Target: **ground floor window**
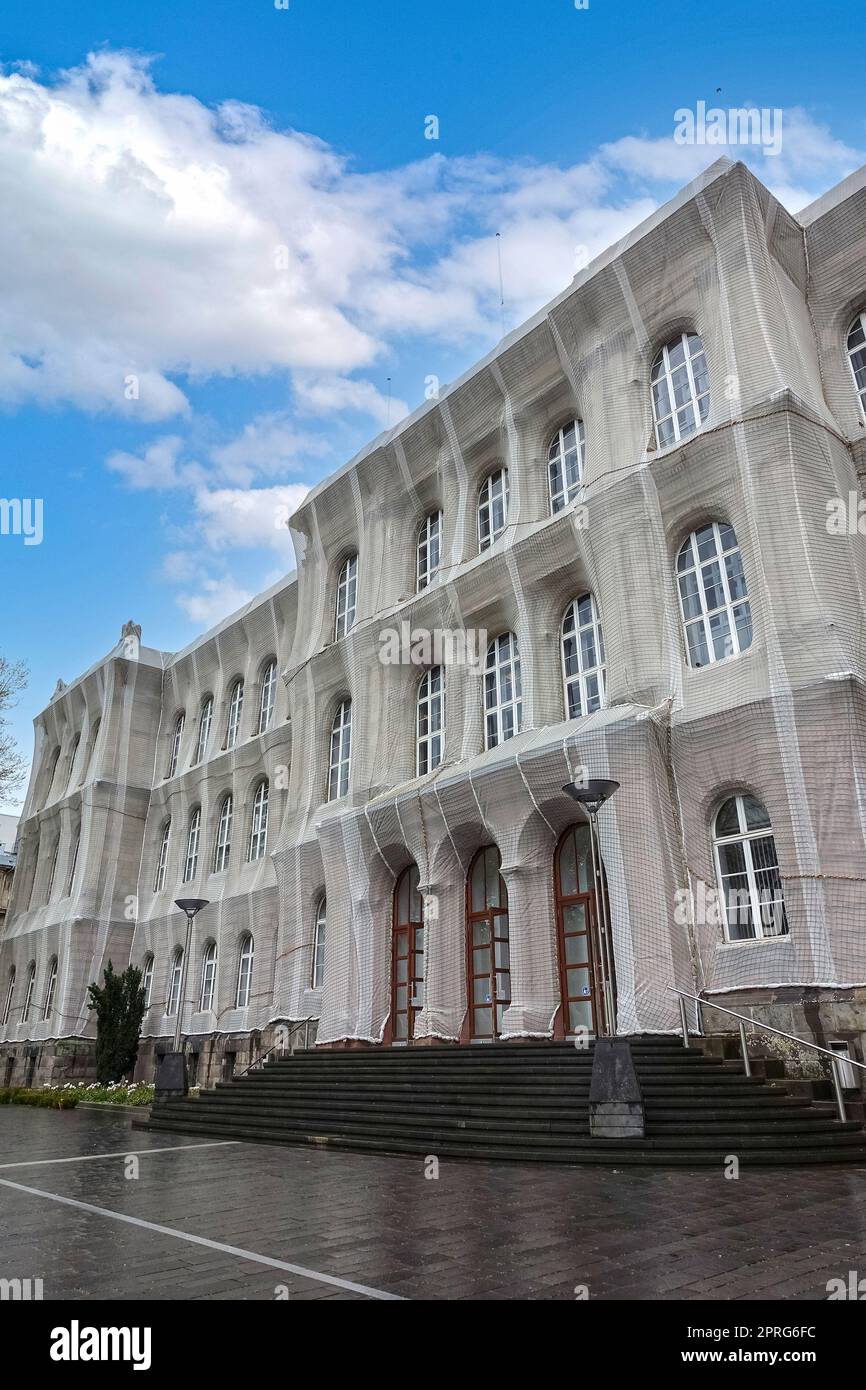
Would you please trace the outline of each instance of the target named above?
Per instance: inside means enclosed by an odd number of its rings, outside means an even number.
[[[414,863],[401,874],[395,887],[392,944],[392,993],[391,1034],[394,1042],[410,1041],[414,1035],[415,1017],[423,1005],[425,960],[424,955],[423,901],[419,889],[419,872]]]
[[[489,1039],[501,1035],[504,1011],[511,1000],[508,901],[506,886],[500,872],[501,858],[497,846],[487,846],[478,851],[470,867],[467,882],[467,944],[470,1036],[474,1039]]]

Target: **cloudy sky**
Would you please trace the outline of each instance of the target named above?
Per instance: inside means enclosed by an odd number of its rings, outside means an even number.
[[[58,675],[70,679],[111,648],[127,617],[142,623],[146,643],[173,651],[293,567],[285,518],[312,484],[423,399],[427,376],[450,381],[571,280],[575,270],[631,228],[722,152],[745,160],[792,211],[866,161],[862,87],[863,13],[841,4],[726,5],[723,22],[707,23],[704,8],[599,0],[578,11],[571,0],[438,0],[435,5],[349,0],[240,0],[48,3],[43,0],[5,0],[0,21],[0,282],[0,416],[4,435],[2,496],[43,498],[45,538],[38,546],[0,535],[0,581],[5,599],[0,652],[30,663],[31,684],[14,715],[15,729],[29,753],[31,717],[46,703]],[[751,104],[783,110],[782,152],[674,143],[675,112],[700,100],[723,107]],[[500,307],[496,233],[502,254],[505,308]]]

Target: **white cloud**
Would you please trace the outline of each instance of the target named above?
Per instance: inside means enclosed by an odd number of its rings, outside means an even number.
[[[326,417],[345,411],[355,412],[368,416],[382,426],[395,425],[409,413],[409,406],[404,400],[394,397],[390,398],[370,381],[353,379],[331,375],[315,375],[300,373],[295,377],[295,396],[300,410],[314,415]]]
[[[249,602],[254,595],[236,584],[231,578],[212,578],[203,580],[199,592],[179,594],[177,600],[178,604],[192,621],[203,628],[209,628]]]
[[[272,413],[259,416],[245,426],[241,433],[232,440],[211,450],[210,457],[221,477],[236,484],[250,484],[257,475],[271,476],[300,470],[308,458],[321,456],[328,448],[325,441],[315,436],[299,432],[285,413]]]
[[[107,458],[106,465],[109,470],[120,475],[129,486],[137,490],[149,489],[162,490],[194,486],[204,480],[204,470],[196,463],[180,463],[179,456],[185,441],[179,436],[163,436],[152,442],[140,456],[117,450]]]
[[[278,485],[268,488],[240,488],[200,489],[195,496],[196,521],[203,540],[211,549],[220,550],[230,548],[262,548],[276,550],[290,560],[293,554],[291,540],[287,525],[288,519],[310,490],[305,485]]]

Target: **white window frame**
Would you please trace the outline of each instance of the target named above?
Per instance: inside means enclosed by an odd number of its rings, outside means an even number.
[[[754,641],[750,600],[741,551],[734,528],[729,523],[713,521],[691,532],[677,552],[675,571],[687,664],[693,669],[701,669],[736,656],[749,649]],[[722,604],[709,609],[705,591],[703,571],[714,562],[718,567],[724,599]],[[730,650],[720,657],[715,654],[711,620],[723,614],[727,617]],[[687,616],[683,592],[683,578],[694,573],[700,613]],[[695,665],[689,639],[689,629],[699,627],[702,633],[708,660]],[[735,558],[743,584],[743,596],[736,599],[732,596],[726,560]],[[698,548],[698,530],[705,531],[711,527],[716,552],[701,559]],[[749,623],[749,642],[742,644],[736,620],[735,609],[747,609]],[[681,567],[681,561],[685,555],[689,561]],[[725,544],[728,531],[733,539]]]
[[[213,696],[208,696],[202,704],[201,708],[195,758],[195,765],[199,764],[205,759],[212,725],[213,707]]]
[[[862,311],[855,318],[849,328],[846,338],[846,352],[862,417],[866,418],[866,311]],[[859,384],[857,378],[857,369],[854,358],[859,354],[863,361],[858,366],[864,375],[863,386]],[[851,336],[859,330],[863,336],[864,342],[853,347],[850,344]]]
[[[245,933],[241,939],[239,956],[235,1007],[239,1009],[245,1009],[249,1007],[251,995],[252,976],[254,957],[254,939],[250,933]]]
[[[444,758],[445,740],[445,674],[443,666],[437,665],[424,672],[418,684],[416,703],[416,775],[422,777],[440,766]]]
[[[484,480],[479,490],[477,508],[477,530],[479,553],[489,548],[507,528],[510,496],[508,468],[500,467],[491,472]]]
[[[548,450],[548,479],[551,514],[555,515],[566,508],[580,493],[583,481],[585,453],[585,431],[582,419],[574,418],[559,429],[551,441]],[[566,461],[572,452],[576,459],[576,479],[567,477]],[[569,430],[574,432],[574,448],[566,448],[566,434]]]
[[[21,1018],[21,1023],[28,1023],[36,977],[36,965],[34,961],[30,966],[29,971],[24,1006]]]
[[[340,570],[336,591],[334,632],[335,640],[339,640],[347,634],[354,625],[356,619],[357,599],[358,555],[354,553],[346,558]]]
[[[58,830],[54,843],[45,900],[46,903],[50,902],[55,880],[60,848],[60,831]]]
[[[67,878],[66,897],[71,896],[73,890],[80,848],[81,836],[81,827],[79,823],[74,839],[71,858],[71,863]]]
[[[713,823],[713,846],[716,874],[722,905],[725,941],[733,945],[759,940],[778,940],[789,935],[789,927],[772,824],[765,807],[761,807],[767,817],[767,826],[750,829],[746,821],[745,796],[739,794],[725,800],[716,812]],[[724,846],[742,844],[745,870],[748,887],[750,925],[753,929],[753,935],[732,936],[730,932],[729,907],[721,861],[720,851]],[[765,930],[764,913],[757,877],[760,870],[754,863],[753,844],[759,840],[771,840],[779,880],[779,895],[771,900],[781,904],[783,929],[779,931]],[[717,830],[718,817],[730,801],[734,801],[737,809],[738,830],[734,834],[720,835]]]
[[[154,883],[154,892],[158,893],[164,890],[165,885],[171,829],[171,817],[163,825],[158,856],[157,868]]]
[[[340,704],[334,716],[331,728],[329,752],[328,801],[334,801],[346,795],[349,789],[351,766],[351,729],[352,703],[351,699],[344,699]]]
[[[167,780],[176,774],[185,723],[185,714],[183,710],[176,718],[170,750],[168,769],[166,775]]]
[[[244,681],[240,677],[233,684],[230,692],[226,731],[226,749],[231,750],[236,746],[240,732],[244,697]]]
[[[151,1006],[152,989],[154,970],[154,957],[152,953],[146,956],[142,968],[142,978],[141,987],[144,991],[145,999],[144,1007],[146,1012]]]
[[[441,565],[442,559],[442,540],[443,514],[441,509],[427,515],[421,525],[416,545],[416,588],[419,593],[430,585]]]
[[[58,969],[58,960],[56,956],[53,956],[50,963],[49,970],[49,974],[42,1016],[42,1021],[48,1021],[52,1016]]]
[[[710,412],[710,393],[709,370],[702,338],[695,332],[684,332],[665,344],[657,354],[652,363],[650,390],[657,448],[661,450],[670,447],[700,430],[705,424]],[[670,351],[681,344],[684,350],[684,362],[689,388],[689,400],[676,405],[673,380],[674,373],[680,370],[680,365],[670,366]],[[663,377],[665,383],[670,411],[660,415],[654,387]],[[695,363],[702,357],[707,381],[706,390],[698,392],[695,377]],[[694,422],[693,427],[685,428],[681,426],[678,415],[687,405],[691,406]],[[666,423],[670,425],[674,438],[662,440],[663,427]],[[698,346],[693,350],[690,339],[695,339]],[[701,405],[706,401],[706,409],[702,414]]]
[[[13,964],[10,968],[7,980],[7,987],[2,1020],[2,1026],[7,1026],[10,1017],[16,982],[17,974],[16,968]]]
[[[220,807],[214,851],[213,872],[218,873],[224,872],[228,867],[230,858],[233,814],[233,797],[231,793],[227,793],[223,798]]]
[[[254,794],[250,826],[250,834],[248,850],[248,862],[254,862],[264,857],[266,852],[269,806],[269,783],[266,778],[259,782]]]
[[[205,948],[202,959],[202,971],[199,1004],[199,1012],[212,1012],[213,1006],[217,965],[217,949],[215,941],[210,941]]]
[[[166,1005],[166,1016],[173,1016],[177,1014],[181,1004],[180,997],[184,952],[182,947],[177,947],[171,956],[169,979],[169,986]]]
[[[277,676],[277,659],[272,657],[262,669],[261,689],[259,703],[257,734],[262,734],[266,732],[270,725],[275,705]]]
[[[72,788],[72,781],[76,759],[80,748],[81,737],[80,733],[74,737],[70,754],[67,781],[67,791]]]
[[[565,719],[580,718],[604,707],[606,699],[606,665],[602,627],[593,593],[587,592],[579,595],[568,604],[562,620],[560,649],[563,683]],[[582,634],[590,634],[596,660],[594,664],[588,664]],[[589,621],[581,621],[581,607],[588,598],[590,607]],[[575,669],[569,672],[567,650],[572,643]],[[595,700],[589,691],[593,676],[596,680],[598,694]],[[572,623],[571,631],[566,630],[570,619]]]
[[[489,750],[519,734],[522,728],[522,676],[518,640],[513,630],[501,634],[489,644],[485,663],[484,702],[485,749]],[[507,732],[506,713],[512,712],[511,733]],[[503,700],[503,686],[507,681],[510,685],[510,694]],[[491,717],[495,723],[491,731]]]
[[[326,897],[322,896],[317,904],[314,930],[310,980],[312,989],[321,989],[324,979],[325,957],[325,939],[327,908]]]
[[[200,843],[201,825],[201,807],[197,807],[193,812],[189,824],[183,881],[185,883],[192,881],[197,875]]]

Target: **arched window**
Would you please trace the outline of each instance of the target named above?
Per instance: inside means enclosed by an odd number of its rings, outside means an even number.
[[[50,797],[55,781],[61,753],[61,748],[58,744],[53,752],[49,766],[50,770],[48,776],[45,794],[46,803]]]
[[[213,696],[208,696],[203,702],[201,708],[195,759],[196,765],[204,760],[206,753],[211,729],[213,709]]]
[[[441,765],[444,752],[445,707],[445,696],[443,668],[437,665],[426,671],[419,683],[417,699],[417,775],[421,777]]]
[[[602,630],[593,595],[587,593],[572,601],[567,607],[562,624],[562,657],[565,693],[565,710],[567,719],[578,718],[596,711],[603,706],[605,698],[605,659]]]
[[[60,832],[58,831],[54,841],[52,856],[46,893],[45,898],[46,903],[50,901],[55,880],[60,844]]]
[[[183,948],[177,947],[174,952],[171,960],[170,977],[166,1014],[170,1016],[177,1014],[180,1004],[180,997],[183,960]]]
[[[186,857],[184,867],[183,882],[187,882],[193,879],[197,874],[201,820],[201,810],[199,806],[193,811],[189,825]]]
[[[419,593],[430,584],[441,562],[442,523],[443,519],[441,509],[427,516],[421,526],[417,544],[417,557],[416,561],[417,587]]]
[[[82,769],[81,784],[83,784],[91,772],[96,746],[101,725],[101,718],[97,717],[94,723],[88,739],[85,761]]]
[[[558,431],[549,445],[548,457],[550,500],[553,515],[562,510],[578,495],[583,474],[585,446],[584,426],[582,420],[573,420]]]
[[[788,935],[788,924],[774,838],[769,817],[763,805],[750,795],[738,795],[726,800],[716,816],[714,841],[718,878],[723,901],[727,938],[732,941]]]
[[[233,684],[230,695],[227,721],[226,740],[226,749],[232,749],[236,745],[240,732],[244,692],[244,683],[242,679],[238,679]]]
[[[681,610],[685,631],[688,664],[693,667],[703,667],[746,650],[752,644],[752,623],[746,583],[736,536],[733,528],[725,522],[713,522],[692,533],[680,549],[677,560],[677,576]]]
[[[847,341],[847,349],[852,372],[862,411],[866,415],[866,312],[861,312],[854,321],[849,330]]]
[[[336,596],[335,613],[335,641],[344,637],[354,624],[356,615],[358,556],[355,554],[348,557],[344,562],[339,573]]]
[[[154,886],[154,892],[158,893],[162,891],[165,886],[171,827],[171,820],[169,817],[162,828]]]
[[[490,547],[498,536],[503,533],[507,524],[509,500],[508,470],[500,468],[489,475],[484,481],[479,492],[477,517],[479,550],[482,551]]]
[[[501,1033],[504,1010],[510,1002],[510,956],[507,889],[500,873],[500,855],[496,846],[487,846],[477,853],[470,867],[467,883],[467,937],[470,1032],[472,1038],[491,1038]]]
[[[277,679],[277,664],[276,659],[272,658],[263,669],[259,707],[258,734],[264,733],[270,725],[275,703]]]
[[[44,1021],[49,1020],[52,1016],[56,986],[58,966],[57,956],[53,956],[49,964],[48,979],[42,1017]]]
[[[73,778],[77,753],[79,749],[81,736],[80,733],[75,735],[72,744],[70,752],[68,766],[67,791],[73,786]]]
[[[15,987],[16,975],[16,970],[14,964],[9,971],[7,989],[4,1004],[2,1023],[4,1027],[9,1021],[11,1013]]]
[[[325,957],[326,903],[326,898],[322,897],[318,902],[314,930],[313,947],[311,971],[311,986],[315,989],[321,988],[324,979]]]
[[[592,860],[589,823],[585,822],[570,826],[560,840],[554,855],[554,875],[562,1008],[555,1035],[571,1036],[584,1031],[597,1035],[605,1032],[606,1004],[605,980],[613,962],[605,958],[606,941],[601,937],[592,878]],[[607,892],[600,874],[601,892]]]
[[[522,725],[522,694],[520,656],[516,637],[513,632],[506,632],[490,643],[488,647],[485,670],[485,748],[490,749],[518,734]]]
[[[658,448],[663,448],[691,434],[708,416],[710,403],[708,371],[702,342],[698,334],[684,333],[662,348],[653,364],[651,376],[652,386],[652,400]]]
[[[263,780],[258,785],[254,794],[250,827],[250,837],[248,853],[248,861],[254,861],[264,856],[266,849],[269,805],[269,785],[267,780]]]
[[[351,754],[351,700],[346,699],[341,703],[333,719],[330,741],[328,800],[335,800],[347,794],[349,785]]]
[[[70,896],[73,890],[77,866],[80,847],[81,833],[81,828],[79,823],[75,831],[72,847],[72,851],[69,869],[67,879],[66,896]]]
[[[223,799],[220,810],[214,854],[213,873],[223,872],[228,866],[230,854],[233,813],[233,798],[231,794],[227,794]]]
[[[392,987],[390,1033],[394,1041],[410,1041],[414,1034],[415,1015],[423,1006],[425,964],[424,945],[423,900],[418,890],[419,874],[417,866],[413,864],[402,872],[395,886],[392,955]]]
[[[143,965],[141,986],[144,992],[144,1003],[145,1011],[149,1009],[151,1005],[152,988],[154,968],[154,958],[152,954],[148,954],[145,959]]]
[[[216,943],[212,941],[205,948],[202,961],[202,970],[200,996],[200,1012],[208,1012],[212,1010],[216,975],[217,955]]]
[[[248,933],[241,938],[236,997],[236,1008],[247,1008],[250,1001],[252,972],[254,955],[254,944],[253,937]]]
[[[179,755],[185,723],[185,713],[181,712],[177,716],[170,746],[169,761],[166,775],[169,779],[174,776],[177,770]]]
[[[21,1018],[21,1023],[28,1023],[29,1017],[35,983],[36,973],[36,962],[31,962],[29,969],[26,988],[24,1005]]]

